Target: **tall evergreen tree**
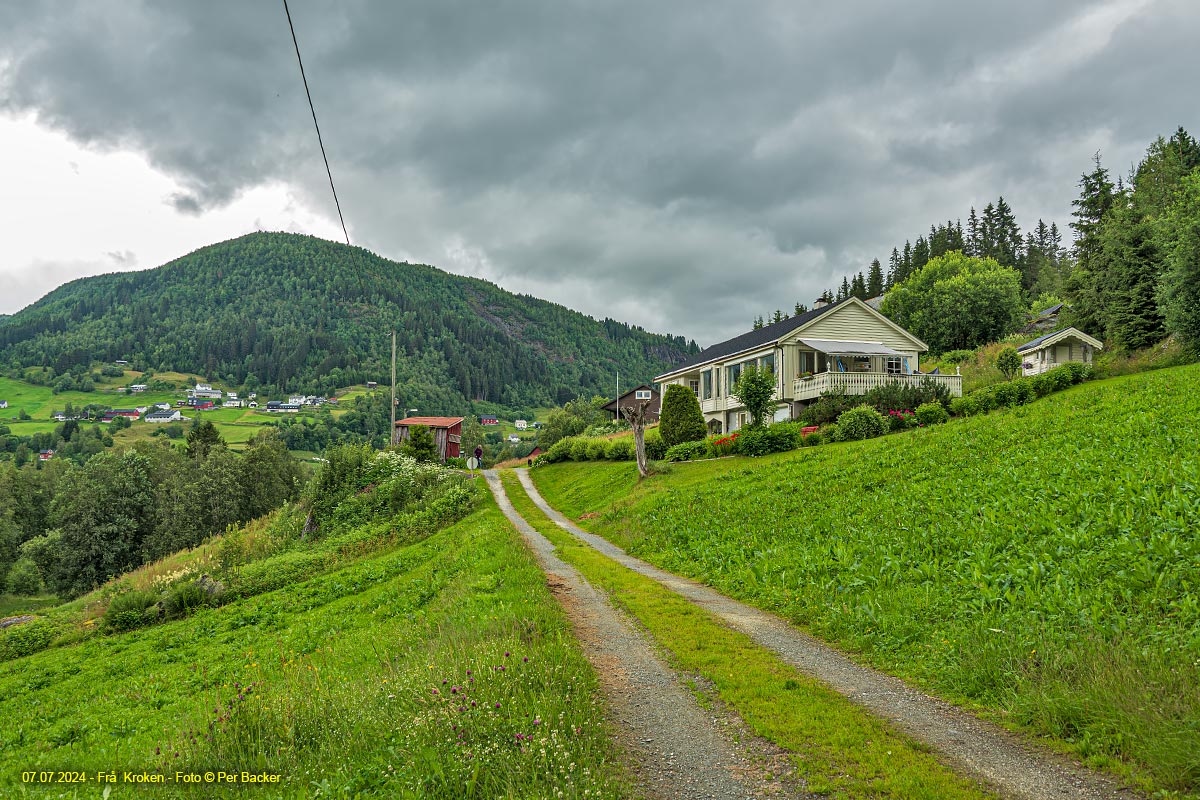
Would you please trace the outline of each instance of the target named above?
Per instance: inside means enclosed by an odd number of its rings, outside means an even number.
[[[966,240],[964,250],[964,254],[974,257],[979,257],[981,248],[980,235],[981,235],[979,218],[974,207],[972,206],[969,212]]]
[[[884,289],[884,278],[881,264],[878,259],[874,259],[871,263],[868,273],[866,284],[866,293],[869,298],[877,297],[883,293]]]
[[[847,278],[843,277],[842,283],[838,290],[837,299],[839,301],[845,299],[850,296],[851,288]]]
[[[891,255],[889,259],[889,268],[886,279],[886,284],[885,289],[889,290],[904,279],[901,273],[901,258],[898,249],[893,247]]]
[[[929,244],[923,236],[918,237],[912,250],[910,274],[922,268],[930,259],[930,251]]]

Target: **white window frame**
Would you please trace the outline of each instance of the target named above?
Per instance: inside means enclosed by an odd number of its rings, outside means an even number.
[[[903,367],[902,358],[898,356],[894,356],[885,358],[885,370],[887,375],[899,375],[903,374]]]
[[[635,390],[635,400],[648,400],[652,399],[652,394],[651,390],[643,389]]]

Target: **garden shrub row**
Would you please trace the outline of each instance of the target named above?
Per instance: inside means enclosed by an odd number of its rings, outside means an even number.
[[[734,454],[756,457],[831,442],[863,440],[913,428],[943,424],[953,416],[969,416],[998,408],[1020,405],[1088,379],[1093,374],[1089,365],[1069,363],[1034,377],[1016,379],[981,389],[961,398],[950,399],[945,386],[928,381],[917,387],[888,384],[859,397],[829,392],[803,411],[798,421],[781,422],[758,428],[744,428],[731,434],[666,446],[656,427],[646,431],[647,459],[672,462],[721,457]],[[580,436],[559,440],[537,459],[537,465],[567,461],[630,460],[634,459],[634,438],[599,439]],[[803,428],[814,426],[821,428],[804,435]]]
[[[998,408],[1016,407],[1090,379],[1093,373],[1091,365],[1073,362],[1054,368],[1038,375],[1018,378],[982,388],[951,401],[950,410],[954,416],[972,416],[988,412]]]

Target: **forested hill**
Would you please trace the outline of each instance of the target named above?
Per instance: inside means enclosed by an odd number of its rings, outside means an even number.
[[[535,297],[512,294],[482,280],[452,275],[429,266],[396,263],[359,248],[295,234],[257,233],[206,247],[152,270],[98,276],[72,281],[0,323],[0,365],[11,367],[49,365],[61,374],[94,360],[126,359],[136,368],[194,373],[234,385],[280,392],[323,392],[368,380],[389,381],[390,331],[397,330],[399,400],[429,413],[467,411],[467,400],[483,400],[526,407],[611,391],[617,367],[626,386],[649,378],[697,350],[696,344],[608,319],[601,321]]]

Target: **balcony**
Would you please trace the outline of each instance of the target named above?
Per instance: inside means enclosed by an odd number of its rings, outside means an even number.
[[[947,387],[951,396],[962,396],[962,375],[939,375],[923,373],[911,374],[894,374],[871,372],[824,372],[805,378],[796,378],[793,385],[793,400],[804,401],[818,399],[823,392],[841,390],[850,395],[862,395],[879,386],[898,382],[918,388],[925,381],[932,381]]]

